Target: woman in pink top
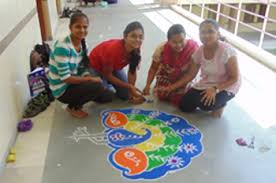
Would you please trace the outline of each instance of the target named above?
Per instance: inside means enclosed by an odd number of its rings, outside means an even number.
[[[205,111],[209,111],[214,117],[220,117],[227,102],[233,98],[238,91],[241,81],[237,60],[237,53],[230,45],[224,42],[220,41],[219,25],[215,20],[207,19],[201,23],[199,27],[200,31],[200,39],[203,44],[192,56],[193,61],[189,69],[189,73],[177,82],[174,84],[164,89],[168,93],[179,87],[185,85],[189,82],[194,79],[198,72],[200,71],[200,77],[197,82],[195,82],[193,86],[183,97],[181,101],[180,108],[183,112],[193,112],[198,108]]]

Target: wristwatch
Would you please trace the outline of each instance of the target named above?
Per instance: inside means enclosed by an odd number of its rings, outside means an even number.
[[[216,94],[220,92],[219,88],[216,86],[214,86],[214,87]]]

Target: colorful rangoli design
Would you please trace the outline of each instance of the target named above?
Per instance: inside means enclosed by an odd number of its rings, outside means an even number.
[[[130,109],[107,110],[102,112],[101,117],[103,123],[105,127],[105,139],[108,146],[112,148],[112,150],[108,157],[108,159],[112,166],[121,171],[123,177],[134,180],[152,180],[160,178],[170,173],[183,169],[189,165],[194,157],[200,155],[203,149],[202,142],[201,144],[202,135],[199,130],[194,127],[181,117],[170,114],[164,112],[140,109],[128,108]]]

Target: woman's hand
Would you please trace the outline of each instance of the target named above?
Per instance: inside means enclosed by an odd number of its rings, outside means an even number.
[[[130,98],[131,97],[142,97],[142,91],[141,91],[133,85],[129,85]]]
[[[199,94],[203,95],[200,101],[204,103],[204,105],[211,106],[209,105],[213,105],[215,104],[216,94],[216,89],[213,87],[211,87],[204,90],[204,91]]]
[[[85,81],[88,82],[102,83],[102,79],[99,77],[93,77],[89,75],[88,75],[84,77]]]
[[[144,89],[143,90],[143,95],[149,95],[150,93],[150,86],[146,85]]]
[[[158,86],[157,91],[161,93],[162,96],[168,96],[174,89],[172,85],[168,85],[170,86],[163,87],[159,87]]]
[[[131,102],[133,104],[142,104],[145,100],[146,99],[142,96],[142,92],[137,88],[133,85],[130,85],[129,88],[130,93],[129,102]]]

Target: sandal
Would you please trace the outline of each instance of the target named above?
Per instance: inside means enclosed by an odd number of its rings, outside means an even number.
[[[46,109],[47,109],[50,103],[48,97],[45,93],[42,92],[33,98],[28,102],[27,107],[24,112],[23,117],[26,118],[34,117],[35,116]]]

